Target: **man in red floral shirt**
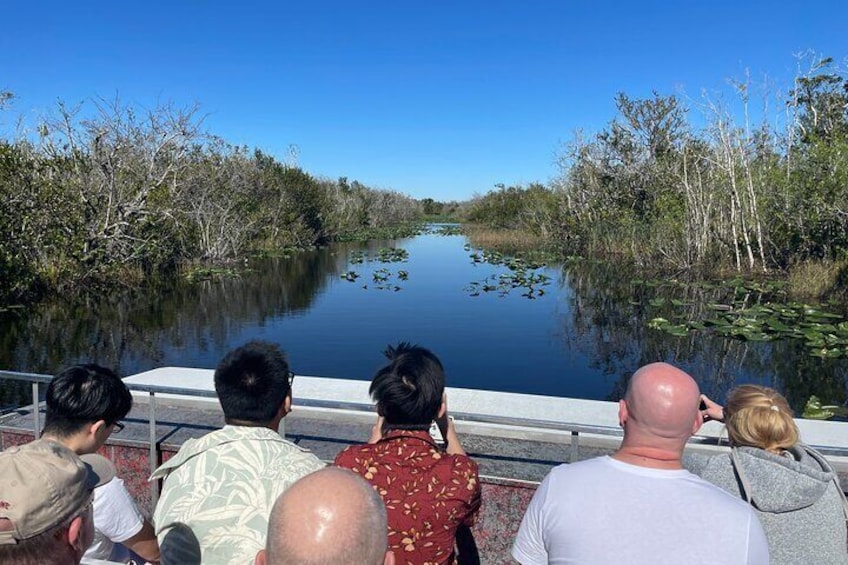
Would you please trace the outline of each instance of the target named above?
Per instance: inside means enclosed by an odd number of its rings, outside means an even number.
[[[436,443],[428,431],[433,420],[445,417],[446,409],[444,370],[441,363],[433,353],[424,348],[403,343],[385,352],[391,363],[378,371],[368,390],[377,404],[378,420],[368,444],[348,447],[336,457],[335,464],[352,470],[367,479],[380,494],[387,507],[389,544],[398,564],[421,565],[457,564],[455,545],[457,529],[461,526],[470,526],[479,508],[481,493],[476,463],[465,454],[451,420],[446,425],[446,450]]]

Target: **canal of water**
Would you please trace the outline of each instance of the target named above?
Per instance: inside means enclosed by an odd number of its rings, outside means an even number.
[[[464,236],[429,232],[409,239],[338,244],[285,257],[251,260],[238,269],[241,275],[192,283],[182,279],[135,289],[118,290],[103,296],[53,300],[0,314],[0,368],[50,374],[73,362],[97,362],[130,374],[162,366],[214,367],[228,350],[254,338],[278,342],[287,353],[293,370],[298,374],[368,380],[382,363],[385,346],[405,340],[431,348],[443,361],[450,386],[594,399],[619,399],[630,373],[646,361],[665,360],[681,365],[698,379],[704,391],[720,400],[731,386],[745,382],[763,383],[783,391],[798,411],[811,393],[836,402],[844,401],[848,366],[845,360],[814,358],[797,339],[756,343],[719,337],[706,330],[675,336],[649,327],[650,320],[670,314],[657,305],[657,293],[685,293],[676,303],[694,309],[713,297],[697,296],[679,286],[639,285],[619,266],[583,260],[538,267],[494,260],[470,246]],[[1,401],[6,404],[14,400],[8,386]]]

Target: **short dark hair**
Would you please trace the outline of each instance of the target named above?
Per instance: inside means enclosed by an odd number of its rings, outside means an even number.
[[[428,349],[401,341],[396,347],[389,346],[384,353],[391,362],[376,373],[369,388],[370,396],[377,402],[378,410],[389,425],[402,426],[427,426],[437,415],[441,405],[445,386],[445,378],[443,366],[437,357]]]
[[[126,385],[114,371],[96,364],[82,364],[69,367],[54,377],[48,385],[46,391],[46,414],[44,431],[59,437],[67,437],[78,432],[86,425],[103,419],[107,424],[112,424],[125,417],[131,409],[133,401],[132,396]]]
[[[289,367],[285,354],[276,344],[263,341],[252,341],[229,352],[219,364],[214,375],[215,388],[226,419],[262,423],[272,421],[286,398],[291,392],[288,379]]]

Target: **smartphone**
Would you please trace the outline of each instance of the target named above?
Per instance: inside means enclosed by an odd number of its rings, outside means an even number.
[[[436,444],[444,450],[447,446],[448,418],[446,411],[442,416],[431,422],[429,433]]]

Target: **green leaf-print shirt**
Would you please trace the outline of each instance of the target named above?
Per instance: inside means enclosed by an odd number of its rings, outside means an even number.
[[[267,428],[228,425],[200,438],[187,441],[176,454],[153,473],[151,480],[164,479],[162,493],[154,513],[157,537],[164,553],[173,536],[166,541],[165,537],[176,524],[186,524],[199,542],[203,565],[252,564],[256,553],[265,546],[268,518],[276,498],[298,479],[323,467],[323,463],[312,453],[284,439],[277,433]],[[176,543],[185,544],[184,538]]]

